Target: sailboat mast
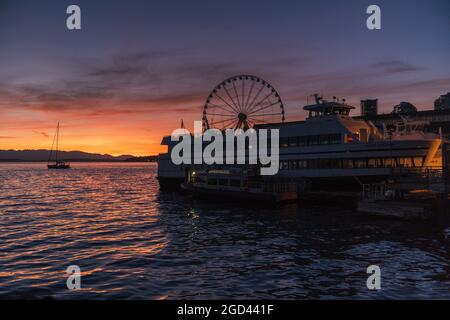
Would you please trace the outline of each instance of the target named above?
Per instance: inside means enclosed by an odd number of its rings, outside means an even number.
[[[59,135],[59,129],[60,125],[58,121],[57,130],[56,145],[56,149],[55,153],[56,152],[55,161],[57,164],[58,160],[58,151]]]

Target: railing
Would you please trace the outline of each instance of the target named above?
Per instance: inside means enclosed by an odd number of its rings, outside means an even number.
[[[403,167],[399,168],[392,168],[392,178],[399,180],[406,180],[415,179],[418,183],[425,182],[439,182],[443,181],[444,175],[442,168],[426,167],[428,168],[410,168]]]
[[[297,192],[297,184],[294,182],[265,182],[264,185],[264,191],[269,192],[279,193],[292,192]]]
[[[382,200],[386,199],[386,195],[387,187],[385,183],[380,183],[378,184],[363,184],[362,197],[363,199]]]

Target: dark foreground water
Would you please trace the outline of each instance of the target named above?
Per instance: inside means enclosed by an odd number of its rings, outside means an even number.
[[[74,164],[73,169],[65,171],[48,171],[43,164],[0,164],[0,297],[24,297],[68,299],[87,298],[189,299],[222,298],[314,299],[365,298],[427,298],[450,299],[450,240],[446,240],[442,228],[396,221],[374,220],[358,216],[350,210],[321,207],[305,207],[294,205],[272,208],[253,205],[243,206],[228,204],[224,198],[210,202],[198,201],[176,193],[159,192],[155,174],[156,164]],[[366,288],[366,268],[372,264],[380,265],[382,274],[382,290],[374,292]],[[66,267],[77,264],[82,270],[81,289],[73,292],[66,287]]]

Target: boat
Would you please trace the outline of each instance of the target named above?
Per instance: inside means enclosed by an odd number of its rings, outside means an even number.
[[[405,130],[393,133],[375,126],[371,121],[360,117],[351,117],[350,112],[355,108],[336,98],[330,102],[315,94],[315,103],[306,105],[303,109],[309,114],[304,121],[256,124],[253,128],[257,131],[261,129],[279,129],[279,154],[280,166],[276,177],[310,182],[311,190],[319,190],[360,191],[363,184],[384,182],[389,179],[394,171],[400,168],[414,168],[419,170],[442,169],[441,149],[442,139],[437,133],[424,133],[418,124],[412,124]],[[199,166],[186,164],[178,165],[173,164],[170,158],[171,151],[177,142],[171,141],[171,136],[165,136],[161,144],[167,146],[167,153],[159,154],[158,165],[158,179],[161,189],[170,188],[178,188],[188,179],[190,170]]]
[[[273,204],[293,201],[297,200],[297,192],[296,183],[277,179],[268,178],[264,179],[252,169],[232,168],[226,169],[213,169],[199,170],[193,169],[189,171],[186,181],[181,184],[181,188],[197,196],[204,196],[218,200],[228,201],[232,200],[251,203],[271,203]]]
[[[442,159],[440,155],[441,137],[437,134],[413,130],[410,126],[408,131],[396,132],[382,131],[370,122],[363,119],[350,117],[350,112],[355,108],[342,101],[327,101],[316,95],[315,104],[305,105],[304,110],[308,112],[308,117],[303,121],[290,122],[277,124],[267,124],[257,125],[254,129],[279,129],[280,161],[280,169],[277,175],[283,177],[309,179],[311,183],[311,188],[318,190],[360,190],[364,183],[376,183],[388,180],[395,170],[403,168],[412,168],[419,170],[442,169]]]
[[[55,135],[53,141],[48,161],[47,168],[50,169],[68,169],[70,168],[70,164],[61,160],[58,159],[58,155],[59,135],[60,123],[58,122]],[[54,153],[55,154],[55,158],[54,162],[50,159],[52,159],[53,151],[53,147],[55,144],[56,141],[56,145]]]

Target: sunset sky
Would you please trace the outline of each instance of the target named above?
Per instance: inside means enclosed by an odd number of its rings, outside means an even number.
[[[0,0],[0,149],[48,149],[51,145],[56,123],[61,122],[61,149],[114,154],[148,155],[159,153],[161,137],[177,128],[182,117],[189,128],[194,120],[201,120],[202,106],[211,89],[223,79],[236,74],[255,74],[269,81],[279,92],[285,104],[287,121],[305,118],[302,108],[308,95],[317,92],[327,96],[344,97],[357,108],[361,99],[379,98],[381,112],[390,112],[393,105],[403,101],[410,101],[420,109],[431,109],[435,98],[450,91],[450,4],[449,0],[421,1],[409,0],[371,1],[357,0],[325,1],[202,0],[164,1],[104,1],[64,0],[50,1]],[[71,4],[80,5],[82,12],[82,31],[69,31],[66,27],[66,7]],[[369,31],[366,27],[366,7],[377,3],[382,9],[382,31]]]

